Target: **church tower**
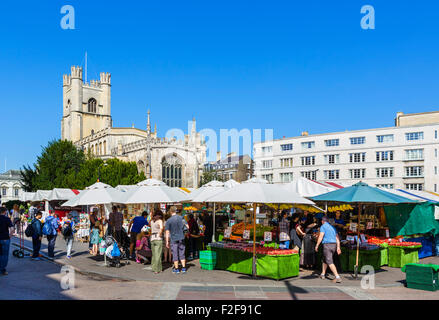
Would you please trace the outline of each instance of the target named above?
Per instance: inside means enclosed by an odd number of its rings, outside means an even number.
[[[72,66],[70,75],[63,75],[63,117],[61,123],[61,139],[76,142],[101,130],[112,127],[111,108],[111,75],[108,73],[100,73],[100,80],[92,80],[88,83],[83,83],[83,76],[82,67],[76,66]]]

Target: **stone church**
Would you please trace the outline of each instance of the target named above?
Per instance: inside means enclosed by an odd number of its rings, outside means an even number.
[[[197,132],[194,118],[190,132],[184,136],[184,140],[161,138],[157,136],[157,126],[151,131],[150,113],[148,109],[146,130],[135,128],[116,128],[112,126],[111,105],[111,75],[107,73],[100,73],[100,80],[92,80],[88,83],[83,82],[82,67],[72,66],[70,75],[63,75],[63,117],[61,123],[61,138],[71,141],[79,148],[83,149],[85,153],[91,152],[102,159],[117,158],[124,161],[133,161],[137,163],[138,170],[144,172],[147,177],[164,181],[169,186],[194,188],[198,187],[206,157],[206,145],[200,133]]]

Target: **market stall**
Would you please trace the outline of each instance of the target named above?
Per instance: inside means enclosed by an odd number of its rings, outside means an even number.
[[[242,240],[251,245],[251,273],[255,278],[258,274],[258,264],[259,266],[259,276],[266,268],[264,261],[271,259],[257,252],[257,249],[261,249],[257,244],[257,220],[258,208],[267,203],[278,204],[301,204],[314,205],[314,202],[304,198],[295,193],[277,185],[270,184],[265,180],[253,178],[242,183],[230,189],[220,193],[210,198],[206,199],[207,202],[235,204],[252,204],[251,216],[252,216],[251,222],[253,234],[250,242],[250,230],[244,230]],[[299,261],[298,256],[291,254],[291,256],[286,256],[285,259],[277,259],[273,266],[277,266],[274,272],[267,272],[267,274],[279,274],[283,276],[283,272],[279,271],[285,263],[279,261],[287,260],[291,270],[295,270],[299,268]],[[233,256],[239,260],[231,265],[233,266],[243,264],[246,268],[248,259],[247,251],[241,250],[243,252]],[[225,231],[225,238],[229,238],[232,231],[232,226]],[[240,268],[238,270],[246,271],[248,275],[248,269],[243,270]]]
[[[364,261],[371,262],[374,268],[379,268],[381,263],[381,253],[378,247],[371,250],[361,250],[361,245],[368,246],[365,231],[373,226],[373,221],[368,221],[367,214],[365,219],[362,215],[363,207],[371,207],[376,210],[376,205],[408,203],[417,203],[416,201],[390,193],[374,187],[371,187],[364,183],[360,182],[349,187],[330,192],[313,198],[314,201],[331,202],[345,204],[357,204],[357,211],[356,222],[351,221],[349,227],[353,235],[347,235],[346,239],[350,245],[355,245],[356,249],[354,271],[356,277],[360,268],[360,258]],[[352,261],[351,254],[349,254],[349,261]]]
[[[256,250],[256,275],[259,276],[278,280],[293,277],[299,275],[299,254],[293,250],[285,250],[269,248],[265,248],[261,245],[257,245]],[[209,249],[216,253],[216,262],[215,269],[225,270],[250,275],[252,275],[253,249],[252,244],[246,243],[231,243],[217,242],[211,244]]]

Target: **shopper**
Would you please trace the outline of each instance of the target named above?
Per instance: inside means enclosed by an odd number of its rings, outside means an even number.
[[[12,224],[13,222],[15,232],[14,235],[18,235],[17,234],[19,228],[18,227],[21,221],[21,215],[20,213],[18,204],[14,204],[13,207],[11,216]]]
[[[152,270],[155,274],[162,272],[162,262],[163,240],[163,233],[164,229],[163,218],[163,213],[158,208],[154,213],[152,218],[151,225],[151,239],[150,237],[151,242],[152,260],[151,264]]]
[[[145,232],[141,232],[137,234],[136,245],[136,262],[141,264],[143,260],[146,263],[148,259],[151,259],[152,254],[151,250],[148,245],[148,238]]]
[[[11,219],[6,216],[7,209],[1,206],[0,211],[0,273],[3,275],[7,275],[8,273],[6,269],[8,263],[10,244],[10,239],[14,232],[14,228]]]
[[[205,227],[203,240],[204,244],[204,249],[212,242],[213,232],[213,221],[212,216],[206,211],[208,210],[203,210],[202,216],[201,219],[204,226]]]
[[[184,228],[189,229],[189,227],[182,217],[178,215],[175,205],[170,208],[171,217],[166,223],[165,229],[166,231],[166,246],[171,248],[173,259],[174,267],[172,271],[175,275],[180,273],[179,266],[179,260],[182,265],[181,273],[186,273],[185,247],[184,242]]]
[[[312,268],[315,264],[315,247],[316,243],[313,235],[317,225],[316,220],[313,215],[314,214],[308,213],[306,217],[306,220],[304,224],[304,230],[305,234],[302,242],[303,258],[303,266],[306,268]]]
[[[40,260],[39,256],[39,252],[41,247],[42,235],[43,237],[42,228],[42,224],[40,220],[42,219],[43,213],[39,210],[35,215],[34,219],[32,220],[31,225],[33,229],[32,240],[33,252],[32,256],[32,260]]]
[[[322,225],[320,228],[320,233],[315,247],[315,251],[318,252],[319,245],[322,243],[323,247],[323,255],[322,272],[320,276],[321,279],[325,279],[327,268],[328,266],[335,276],[336,277],[332,281],[336,283],[340,283],[341,279],[338,273],[335,265],[333,261],[334,254],[336,253],[339,255],[341,254],[340,241],[337,233],[334,227],[328,223],[328,217],[324,216],[322,219]]]
[[[172,254],[170,248],[166,246],[166,239],[163,239],[163,249],[164,261],[162,262],[169,263],[167,262],[171,263],[172,261]],[[169,212],[164,215],[164,227],[166,230],[166,224],[169,219],[171,216]]]
[[[280,248],[283,249],[289,249],[290,245],[290,236],[289,232],[290,228],[290,223],[288,220],[288,213],[286,210],[282,211],[279,223],[279,234]]]
[[[54,251],[56,242],[57,234],[57,230],[59,226],[57,219],[54,215],[53,211],[50,211],[49,214],[45,220],[45,222],[43,226],[43,234],[46,235],[48,243],[48,258],[51,260],[55,259],[54,258]]]
[[[148,225],[148,221],[147,219],[148,215],[148,211],[143,211],[141,215],[142,216],[137,216],[133,218],[128,227],[128,232],[130,235],[130,257],[133,258],[135,245],[136,243],[137,236],[141,231],[144,226]]]
[[[188,252],[189,256],[188,257],[188,261],[190,261],[194,259],[198,259],[199,252],[198,249],[199,227],[199,226],[193,214],[189,214],[188,225],[189,229],[188,236],[188,240],[189,248]]]
[[[98,220],[98,208],[93,208],[92,211],[89,216],[90,227],[89,234],[89,253],[93,255],[93,249],[92,238],[93,228],[94,228],[96,223]]]
[[[98,251],[99,248],[98,248],[100,240],[102,228],[102,225],[100,221],[98,220],[96,220],[94,224],[90,238],[92,239],[90,241],[92,245],[92,254],[93,256],[97,256],[99,252]]]
[[[302,247],[302,240],[303,234],[300,223],[299,221],[300,217],[298,213],[294,213],[291,219],[292,223],[292,226],[290,234],[290,238],[293,243],[292,248],[296,250],[300,250]]]
[[[113,206],[112,208],[112,212],[109,214],[109,218],[108,225],[110,229],[110,231],[113,236],[118,243],[119,245],[121,242],[121,235],[123,223],[123,214],[119,211],[117,206]]]
[[[73,219],[72,213],[68,213],[66,217],[63,219],[62,226],[62,235],[63,235],[66,242],[67,259],[71,259],[71,252],[74,239],[74,235],[78,230],[78,226]]]

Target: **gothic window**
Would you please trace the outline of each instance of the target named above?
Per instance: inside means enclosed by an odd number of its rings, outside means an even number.
[[[88,101],[88,112],[95,113],[96,113],[96,106],[97,104],[96,99],[92,98],[91,97]]]
[[[168,155],[162,159],[162,179],[168,186],[173,187],[182,187],[182,162],[178,157],[176,153]]]

